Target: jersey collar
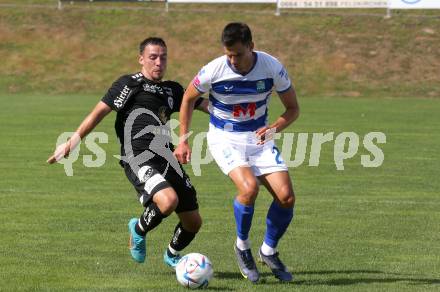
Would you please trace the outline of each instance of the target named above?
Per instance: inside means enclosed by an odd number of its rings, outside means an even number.
[[[249,71],[243,74],[234,69],[234,68],[227,58],[226,57],[226,62],[228,66],[234,73],[244,76],[248,75],[254,68],[256,64],[258,59],[258,55],[257,53],[253,51],[254,61],[252,66]]]

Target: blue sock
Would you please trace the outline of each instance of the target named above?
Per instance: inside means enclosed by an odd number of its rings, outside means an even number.
[[[254,211],[254,207],[253,205],[249,206],[240,204],[237,200],[234,200],[234,212],[236,223],[237,232],[237,236],[242,240],[244,240],[248,239],[248,237],[251,226]]]
[[[266,231],[264,241],[266,244],[275,249],[281,236],[282,237],[293,218],[294,212],[294,208],[283,208],[273,201],[268,211],[266,222],[267,228],[266,226]]]

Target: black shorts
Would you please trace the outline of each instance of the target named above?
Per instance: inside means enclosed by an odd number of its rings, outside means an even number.
[[[129,164],[124,163],[123,168],[128,179],[137,191],[140,202],[145,206],[147,206],[155,193],[168,187],[172,187],[177,194],[178,198],[178,204],[175,210],[176,213],[197,210],[198,206],[196,194],[196,191],[187,175],[181,167],[183,178],[170,166],[167,169],[166,165],[146,163],[141,167],[143,175],[143,177],[139,179],[138,174],[135,174]]]

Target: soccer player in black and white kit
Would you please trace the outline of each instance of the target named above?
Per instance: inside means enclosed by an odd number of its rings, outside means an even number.
[[[145,261],[146,253],[146,234],[160,224],[163,219],[170,215],[173,211],[177,213],[179,220],[164,256],[165,263],[174,268],[180,258],[179,252],[185,248],[194,238],[201,226],[202,220],[199,213],[196,192],[188,177],[174,156],[168,123],[171,113],[179,111],[184,91],[183,87],[179,83],[172,81],[162,81],[167,65],[167,48],[165,43],[161,38],[151,37],[141,42],[139,60],[141,71],[137,73],[123,76],[116,80],[102,99],[80,125],[73,136],[65,143],[58,146],[54,153],[47,161],[51,164],[67,156],[87,134],[91,132],[102,119],[113,110],[117,112],[115,124],[116,133],[121,145],[121,164],[128,179],[137,191],[139,200],[145,209],[139,218],[132,218],[128,224],[130,236],[130,251],[134,260],[141,263]],[[194,107],[208,113],[207,100],[199,99]]]

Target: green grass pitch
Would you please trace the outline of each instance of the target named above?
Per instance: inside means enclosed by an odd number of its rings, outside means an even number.
[[[279,284],[265,267],[259,266],[263,281],[255,286],[240,276],[232,248],[235,235],[232,205],[234,189],[228,178],[222,175],[214,163],[202,166],[202,176],[191,176],[198,191],[200,208],[205,223],[195,241],[184,252],[201,252],[211,258],[215,273],[209,289],[217,291],[374,291],[438,291],[440,287],[440,184],[438,178],[440,169],[439,126],[440,99],[419,99],[300,98],[301,116],[286,132],[310,133],[305,162],[298,167],[290,169],[297,197],[295,219],[279,245],[280,255],[295,276],[293,284]],[[52,152],[58,135],[65,131],[73,131],[100,97],[90,95],[60,96],[26,95],[0,95],[0,154],[0,291],[185,291],[178,284],[173,273],[162,263],[162,254],[169,241],[177,217],[173,214],[148,236],[147,263],[140,265],[131,260],[127,245],[127,225],[128,219],[141,213],[135,194],[113,155],[118,154],[118,147],[113,128],[114,113],[95,130],[108,133],[109,144],[99,144],[107,153],[106,163],[100,168],[85,168],[82,162],[83,155],[93,154],[83,146],[78,160],[73,166],[74,176],[66,177],[62,165],[48,165],[44,162]],[[327,133],[356,132],[360,138],[359,151],[354,157],[345,161],[343,171],[336,170],[333,155],[334,141],[323,144],[319,167],[308,166],[311,133]],[[363,168],[360,156],[368,153],[361,142],[365,134],[373,131],[386,133],[387,143],[379,145],[386,157],[379,168]],[[251,236],[255,254],[263,236],[266,209],[270,202],[269,194],[262,189],[257,201]],[[207,130],[207,116],[198,113],[194,118],[193,127],[196,131]],[[270,114],[272,121],[282,108],[274,96]]]

